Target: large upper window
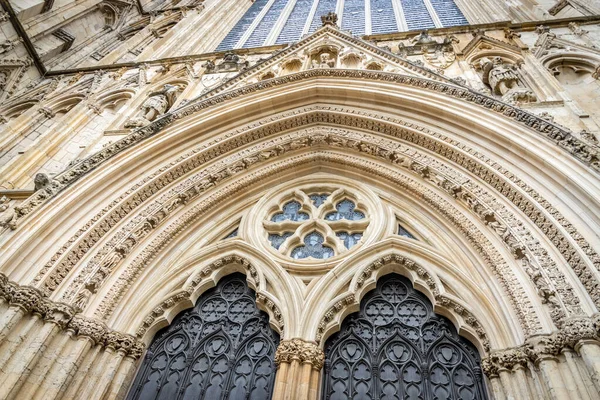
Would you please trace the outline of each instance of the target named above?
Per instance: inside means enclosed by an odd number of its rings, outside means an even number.
[[[333,12],[338,13],[338,23],[343,30],[351,31],[355,35],[380,34],[411,30],[418,30],[463,25],[469,23],[453,0],[256,0],[216,49],[219,51],[240,48],[248,48],[295,42],[305,35],[312,33],[321,25],[320,16]]]

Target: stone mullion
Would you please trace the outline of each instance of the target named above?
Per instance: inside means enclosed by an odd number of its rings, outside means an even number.
[[[269,0],[267,4],[263,8],[260,13],[256,16],[254,20],[251,24],[246,31],[234,46],[234,49],[242,48],[243,46],[251,36],[258,25],[269,11],[275,1],[276,0]]]

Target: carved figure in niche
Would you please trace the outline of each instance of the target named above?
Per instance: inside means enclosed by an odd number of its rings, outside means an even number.
[[[479,66],[483,73],[483,82],[491,88],[493,94],[502,96],[502,100],[510,103],[521,102],[529,102],[537,100],[533,92],[527,88],[523,86],[519,78],[515,65],[507,63],[500,57],[495,57],[491,60],[485,56],[479,62]]]
[[[179,91],[180,87],[177,85],[166,84],[161,90],[150,93],[148,99],[143,104],[140,109],[140,113],[126,122],[125,128],[131,128],[143,126],[155,120],[159,116],[163,114],[173,105]]]
[[[312,67],[313,69],[320,68],[333,68],[335,65],[335,60],[331,58],[331,57],[330,53],[324,52],[319,55],[318,60],[313,58],[312,63]]]

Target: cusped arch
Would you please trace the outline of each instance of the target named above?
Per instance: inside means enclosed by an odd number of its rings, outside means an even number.
[[[306,330],[323,346],[328,337],[339,330],[345,317],[358,310],[361,301],[365,295],[373,289],[380,278],[389,274],[395,273],[409,278],[416,290],[424,294],[432,304],[435,312],[449,319],[460,334],[473,342],[482,354],[486,354],[492,348],[502,348],[518,342],[524,338],[522,332],[510,326],[512,315],[504,313],[511,308],[500,296],[492,299],[485,295],[475,283],[457,268],[449,264],[442,256],[402,238],[389,238],[351,257],[325,277],[317,284],[328,288],[324,297],[314,297],[306,304],[319,318],[303,321],[310,327]],[[462,299],[448,292],[439,276],[442,272],[449,276],[453,275],[463,291],[470,294],[470,299]]]
[[[241,273],[246,275],[249,287],[256,293],[258,307],[269,315],[271,326],[283,337],[287,330],[293,329],[293,319],[288,314],[300,311],[296,309],[301,303],[301,296],[279,266],[259,251],[240,241],[230,241],[216,244],[190,254],[178,262],[157,281],[138,281],[131,292],[134,296],[126,299],[126,303],[133,302],[126,309],[118,310],[114,323],[125,331],[134,331],[138,339],[148,343],[157,331],[166,326],[182,311],[193,307],[199,297],[210,288],[215,287],[222,278],[233,273]]]

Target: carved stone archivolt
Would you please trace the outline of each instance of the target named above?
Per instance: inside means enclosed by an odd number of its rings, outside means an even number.
[[[450,190],[452,190],[454,193],[456,190],[456,188],[455,187],[451,187]],[[209,180],[208,183],[212,185],[213,183],[212,184]],[[419,165],[417,164],[415,164],[415,167]],[[425,171],[424,169],[422,172]],[[453,186],[455,185],[450,185]],[[131,242],[134,243],[136,242]]]
[[[29,214],[31,211],[110,158],[139,142],[154,135],[173,122],[231,99],[257,91],[311,78],[322,77],[334,77],[370,80],[413,86],[442,93],[494,111],[525,125],[558,143],[558,145],[595,170],[600,170],[600,159],[595,149],[579,139],[566,129],[521,109],[467,89],[444,83],[431,81],[413,76],[394,74],[386,74],[374,71],[323,69],[314,69],[253,84],[186,105],[172,114],[167,114],[148,125],[139,129],[122,139],[107,146],[102,150],[55,177],[50,187],[36,193],[16,209],[17,219]]]
[[[436,184],[456,197],[463,200],[484,220],[492,227],[494,232],[498,234],[517,258],[524,258],[527,247],[523,243],[532,243],[530,238],[519,239],[525,232],[521,226],[519,234],[503,221],[507,218],[514,218],[505,210],[496,215],[492,210],[482,199],[486,193],[478,193],[478,197],[475,197],[458,184],[452,182],[462,182],[465,178],[455,177],[448,177],[439,172],[437,165],[430,161],[428,167],[423,167],[423,157],[420,162],[402,161],[397,157],[396,165],[403,166]],[[563,302],[568,305],[567,312],[576,314],[581,312],[578,308],[578,301],[561,273],[550,260],[546,261],[540,256],[536,256],[535,264],[529,260],[525,270],[530,269],[537,274],[533,280],[545,302],[551,307],[555,322],[559,325],[566,314],[559,302],[553,300],[554,293],[545,274],[550,274],[554,279],[555,284]],[[386,147],[371,148],[365,144],[374,141],[373,137],[369,139],[363,135],[352,136],[347,133],[343,137],[323,136],[325,140],[345,146],[354,141],[357,149],[375,154],[379,152],[381,157],[387,158],[390,151]],[[133,246],[139,241],[134,239],[144,237],[134,233],[133,239],[126,239],[124,243],[129,243]],[[310,145],[313,139],[310,133],[306,132],[308,140],[300,139],[304,146]],[[231,172],[231,165],[238,161],[228,160],[222,165],[230,165],[225,169]],[[532,247],[532,254],[548,254]],[[482,192],[474,184],[468,183],[475,190]],[[99,261],[100,266],[106,265],[106,261]],[[100,271],[100,276],[105,277],[106,273]],[[170,204],[168,199],[161,204]],[[85,269],[83,274],[80,279],[85,279]],[[385,142],[381,142],[379,146],[385,146]],[[519,221],[515,220],[516,224],[520,226]],[[499,202],[497,208],[502,209]],[[112,256],[109,255],[108,260],[112,260]],[[165,218],[160,216],[159,221]],[[118,255],[117,260],[122,259]],[[90,278],[93,282],[95,277]],[[117,251],[117,255],[121,253]]]
[[[539,219],[539,213],[537,217],[536,215],[535,221],[543,224],[547,224],[547,222],[543,222],[545,221]],[[511,196],[512,197],[516,195],[513,188],[507,187],[508,186],[503,186],[503,188],[509,189],[512,191]],[[414,140],[418,139],[416,137],[412,138],[409,133],[407,133],[401,134],[399,135],[402,137],[406,137],[407,134],[409,134],[409,139],[410,137],[413,141]],[[471,165],[463,158],[458,158],[458,160],[466,164],[464,165]],[[572,252],[568,253],[570,258],[573,259],[573,257],[577,257],[576,253]],[[520,207],[523,207],[524,203],[523,202],[524,199],[521,197],[519,200]],[[530,210],[533,212],[537,212],[537,209],[535,207],[531,208],[527,207],[526,210]],[[560,237],[561,237],[561,235],[559,231],[552,231],[552,233],[554,233]],[[431,148],[435,149],[438,145],[439,144],[435,144],[435,146],[433,142]],[[124,210],[131,209],[130,207],[119,207]],[[483,175],[487,178],[490,179],[493,177],[488,174],[489,175]],[[107,221],[102,225],[108,227],[106,224],[109,221]],[[562,242],[564,243],[568,246],[569,246],[569,242]],[[209,181],[208,184],[212,186],[213,183]],[[581,237],[580,237],[579,238],[580,243],[582,239]],[[508,175],[512,177],[514,178],[514,175]],[[555,214],[556,214],[556,210],[553,210]],[[581,270],[583,274],[585,270]],[[186,164],[189,165],[194,165],[193,163],[191,164]],[[93,236],[98,237],[98,234]],[[588,249],[591,249],[588,244]],[[494,180],[494,182],[499,182],[496,180]],[[100,238],[102,234],[100,231]],[[446,151],[445,154],[449,154]],[[117,202],[113,204],[117,205]],[[85,245],[89,245],[89,241],[88,243]],[[508,174],[507,170],[505,173],[507,173]],[[169,178],[172,179],[172,176]],[[122,214],[122,212],[119,213]]]
[[[283,340],[280,343],[275,354],[275,362],[278,366],[282,363],[290,363],[293,361],[297,361],[301,363],[307,363],[311,365],[313,369],[319,370],[323,367],[324,361],[324,355],[323,351],[316,343],[307,341],[300,339]]]
[[[502,285],[509,294],[523,328],[527,334],[535,332],[541,329],[538,316],[534,311],[529,299],[523,291],[522,285],[515,280],[514,273],[502,258],[494,246],[482,236],[472,234],[478,229],[458,211],[452,205],[410,179],[406,182],[402,175],[383,167],[378,164],[370,162],[351,161],[345,157],[324,152],[320,154],[315,153],[301,156],[297,156],[286,162],[273,163],[268,167],[240,181],[221,188],[220,196],[228,196],[251,185],[276,171],[281,171],[287,168],[296,168],[300,165],[316,161],[338,163],[349,168],[358,168],[362,171],[385,178],[413,193],[418,198],[423,200],[440,212],[443,216],[456,225],[483,256],[487,266],[499,279]],[[106,315],[106,310],[111,310],[121,297],[124,290],[130,286],[131,278],[140,273],[163,247],[172,241],[175,236],[182,232],[184,226],[188,226],[207,211],[207,207],[213,206],[218,200],[205,200],[195,206],[173,222],[161,232],[160,236],[150,242],[139,256],[133,260],[104,300],[99,309]]]

